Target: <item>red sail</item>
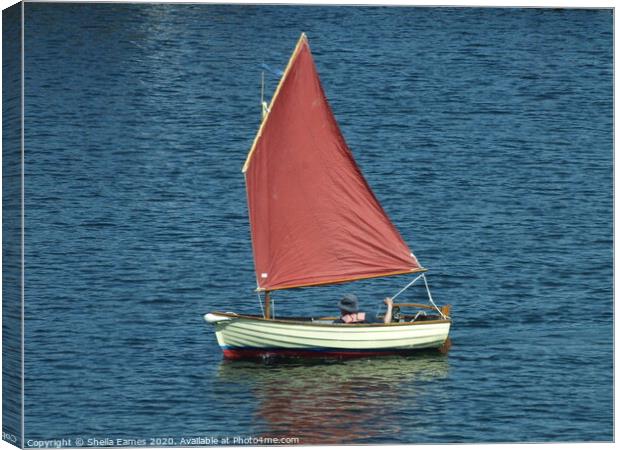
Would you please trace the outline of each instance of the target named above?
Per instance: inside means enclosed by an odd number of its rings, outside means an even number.
[[[377,200],[356,164],[336,122],[321,85],[306,37],[302,34],[279,85],[244,166],[258,287],[263,291],[333,283],[419,271],[423,270]]]

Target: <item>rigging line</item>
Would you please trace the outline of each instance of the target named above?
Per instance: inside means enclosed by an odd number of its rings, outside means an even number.
[[[415,283],[420,277],[424,277],[424,274],[422,274],[418,276],[412,281],[403,288],[396,294],[392,297],[392,301],[393,300]]]
[[[425,276],[423,273],[422,275],[427,292],[430,303],[432,304],[442,317],[443,319],[447,318],[445,314],[440,310],[434,302]]]
[[[410,287],[420,278],[424,276],[423,272],[415,278],[391,298],[393,300]],[[382,303],[379,303],[376,315],[378,315],[382,308]]]
[[[264,72],[265,71],[261,72],[261,102],[260,100],[261,106],[261,119],[265,118],[264,117],[264,105],[263,107],[264,101]]]

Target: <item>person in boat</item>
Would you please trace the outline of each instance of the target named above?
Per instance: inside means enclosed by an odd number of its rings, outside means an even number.
[[[380,323],[380,320],[373,320],[373,318],[366,315],[366,313],[359,311],[359,303],[357,297],[353,294],[345,294],[340,300],[338,304],[340,311],[340,318],[334,321],[334,323],[342,323],[346,324],[359,323]],[[393,302],[391,298],[388,297],[383,300],[387,306],[387,310],[384,318],[383,323],[387,324],[391,322],[392,316]]]

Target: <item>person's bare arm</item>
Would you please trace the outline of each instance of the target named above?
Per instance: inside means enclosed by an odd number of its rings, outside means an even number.
[[[393,300],[388,297],[384,299],[384,303],[387,305],[387,309],[386,313],[384,317],[384,324],[388,324],[391,323],[392,319]]]

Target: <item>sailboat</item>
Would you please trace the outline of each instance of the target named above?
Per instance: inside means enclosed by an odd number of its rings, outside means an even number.
[[[251,315],[232,312],[211,312],[204,315],[205,321],[214,326],[216,337],[226,359],[278,357],[353,357],[407,353],[421,349],[445,348],[451,324],[450,305],[439,307],[433,301],[423,268],[388,217],[359,169],[334,117],[323,90],[306,35],[302,32],[269,105],[262,102],[263,118],[242,170],[245,178],[257,287],[262,314]],[[409,274],[414,277],[393,299],[417,282],[424,283],[429,303],[395,303],[391,323],[334,323],[335,317],[275,317],[271,303],[272,291],[346,283],[358,280]]]

